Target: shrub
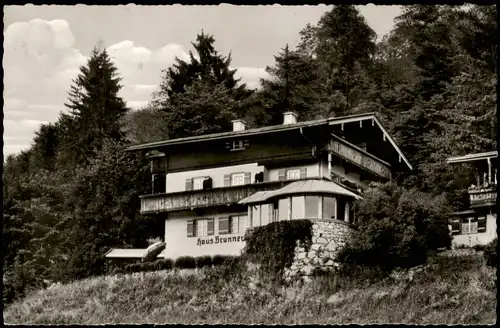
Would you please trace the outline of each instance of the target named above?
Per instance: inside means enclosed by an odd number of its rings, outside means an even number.
[[[188,256],[185,256],[177,258],[174,264],[174,267],[180,269],[192,269],[196,268],[196,261],[194,257]]]
[[[365,193],[364,199],[358,202],[355,207],[359,229],[353,233],[353,237],[339,254],[339,259],[342,263],[379,267],[385,271],[389,271],[396,267],[411,267],[426,262],[428,251],[451,246],[451,240],[448,229],[448,216],[449,210],[445,197],[441,196],[436,197],[416,190],[406,190],[391,183],[385,184],[376,184]]]
[[[227,255],[215,255],[212,260],[212,264],[215,266],[227,264],[227,262],[230,262],[233,258],[233,256]]]
[[[161,259],[154,262],[156,270],[168,270],[173,268],[173,261],[170,259]]]
[[[495,238],[492,242],[485,246],[484,251],[484,257],[488,266],[495,267],[497,266],[497,252],[496,247],[497,249],[497,238]]]
[[[305,243],[307,248],[311,245],[312,229],[312,222],[309,220],[293,220],[291,221],[283,221],[273,222],[265,226],[257,227],[247,233],[245,237],[246,241],[246,245],[244,251],[244,257],[251,262],[260,264],[261,269],[263,274],[267,275],[274,280],[281,280],[284,269],[291,266],[293,259],[297,240]]]
[[[199,268],[200,268],[208,266],[212,266],[212,257],[210,256],[201,256],[196,258],[196,267]]]

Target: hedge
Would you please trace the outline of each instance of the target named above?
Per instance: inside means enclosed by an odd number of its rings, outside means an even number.
[[[199,268],[208,267],[206,266],[211,267],[213,263],[212,257],[210,256],[200,256],[195,259],[196,261],[196,267]]]
[[[272,222],[268,225],[257,227],[249,231],[245,236],[246,244],[244,251],[244,255],[248,261],[259,264],[263,274],[267,275],[274,280],[281,280],[284,269],[292,265],[297,239],[305,244],[307,250],[311,246],[312,230],[312,221],[304,219],[297,220]]]
[[[196,268],[196,260],[194,257],[188,256],[184,256],[176,259],[176,260],[174,263],[174,268],[181,269],[192,269]]]

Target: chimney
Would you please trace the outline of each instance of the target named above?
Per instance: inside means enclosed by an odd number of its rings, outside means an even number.
[[[294,112],[288,111],[290,112],[286,112],[282,115],[284,115],[284,119],[283,123],[284,125],[293,124],[297,123],[297,117],[298,115]]]
[[[237,119],[232,121],[233,125],[233,132],[237,131],[241,131],[245,130],[247,122],[241,119]]]

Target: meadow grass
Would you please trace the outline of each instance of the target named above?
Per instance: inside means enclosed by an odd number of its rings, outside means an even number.
[[[496,270],[485,266],[483,258],[479,256],[462,256],[453,258],[436,257],[412,280],[395,281],[389,278],[370,281],[362,276],[346,276],[330,275],[314,278],[311,283],[286,287],[262,283],[251,283],[245,278],[232,278],[213,268],[198,270],[162,271],[98,277],[75,282],[38,291],[8,306],[4,313],[4,322],[12,324],[96,324],[117,323],[200,324],[204,323],[285,324],[405,323],[410,324],[494,324],[496,320]]]

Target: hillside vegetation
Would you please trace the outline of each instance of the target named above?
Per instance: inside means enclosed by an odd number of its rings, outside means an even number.
[[[161,271],[91,278],[64,285],[58,285],[34,293],[6,308],[4,314],[5,322],[13,324],[85,324],[122,323],[181,323],[185,324],[202,323],[238,323],[249,324],[262,323],[291,324],[398,323],[427,324],[493,324],[496,320],[496,269],[486,266],[482,256],[477,254],[468,256],[450,257],[438,256],[431,258],[427,265],[413,275],[411,279],[386,278],[382,279],[367,279],[367,275],[315,277],[309,285],[281,287],[251,282],[251,277],[230,274],[231,268],[221,267],[199,270]]]

